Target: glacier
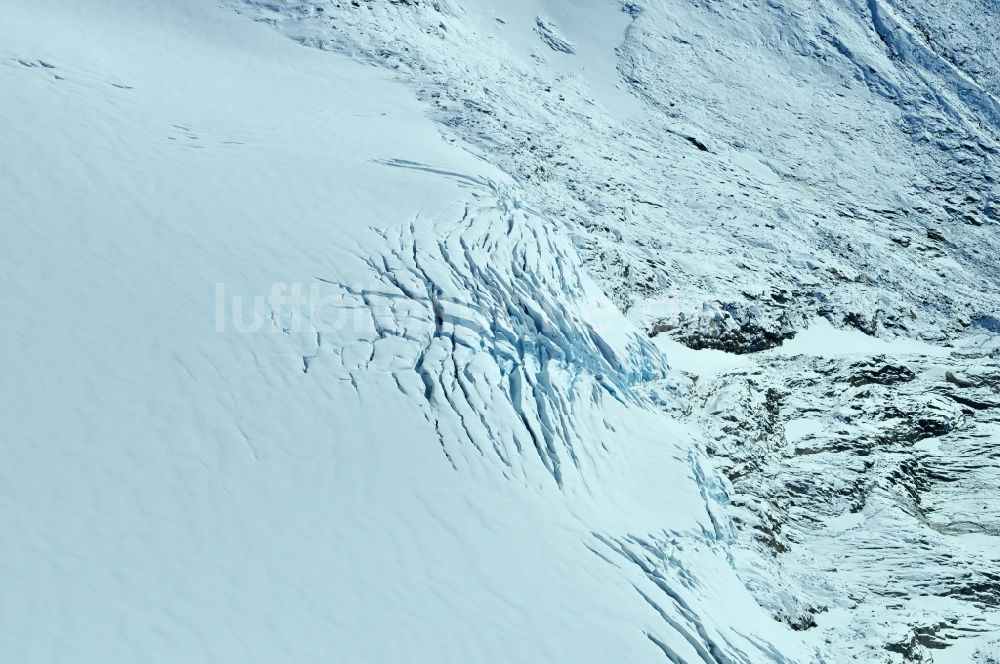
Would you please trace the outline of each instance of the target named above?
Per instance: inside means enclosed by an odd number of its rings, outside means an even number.
[[[296,662],[1000,662],[1000,287],[998,9],[986,0],[508,0],[172,0],[41,0],[0,3],[0,226],[7,325],[0,328],[5,434],[0,497],[0,653],[5,661]]]

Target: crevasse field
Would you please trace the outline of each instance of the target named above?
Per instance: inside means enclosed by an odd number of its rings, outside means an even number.
[[[15,663],[638,663],[1000,662],[1000,144],[1000,8],[985,0],[510,0],[33,0],[0,0],[0,386],[0,661]]]

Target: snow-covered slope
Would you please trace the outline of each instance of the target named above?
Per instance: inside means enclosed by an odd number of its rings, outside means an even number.
[[[0,651],[8,661],[316,662],[689,662],[992,661],[1000,628],[997,465],[998,349],[997,51],[988,38],[997,10],[972,0],[797,2],[374,0],[42,1],[0,4],[0,255],[10,322],[0,332],[6,462],[0,472]]]
[[[675,331],[691,344],[745,351],[773,346],[820,314],[869,332],[937,337],[956,333],[996,311],[996,233],[996,101],[986,78],[982,83],[933,51],[921,26],[884,2],[648,2],[517,2],[501,7],[478,3],[280,1],[234,2],[304,43],[347,52],[404,72],[451,134],[517,178],[534,205],[580,230],[584,257],[598,268],[607,293],[645,329]],[[539,36],[536,18],[559,29],[574,52],[555,49]],[[969,31],[967,47],[989,59],[993,46]],[[618,86],[609,82],[609,65],[594,67],[597,52],[618,69]],[[929,291],[949,293],[947,299],[926,297]]]
[[[585,274],[563,230],[520,203],[507,177],[442,140],[404,88],[349,60],[301,48],[264,27],[193,1],[177,3],[56,3],[3,8],[5,305],[16,317],[2,332],[5,438],[2,650],[10,661],[345,661],[592,661],[759,657],[770,651],[809,652],[756,605],[727,562],[727,538],[689,430],[662,413],[644,390],[655,383],[668,403],[675,397],[659,353],[632,328]],[[306,304],[288,298],[300,286]]]

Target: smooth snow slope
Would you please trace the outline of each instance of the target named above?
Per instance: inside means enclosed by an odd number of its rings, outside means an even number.
[[[15,662],[611,662],[806,662],[816,651],[759,607],[738,579],[728,554],[734,532],[719,504],[723,489],[704,466],[692,429],[669,415],[680,402],[663,360],[585,274],[564,229],[522,204],[507,176],[443,140],[408,90],[345,58],[301,47],[265,27],[197,0],[0,3],[0,249],[7,323],[0,330],[5,460],[0,469],[0,660]],[[315,312],[289,301],[260,301],[261,329],[247,333],[252,297],[273,292],[288,294],[294,283],[324,299]],[[232,296],[243,296],[244,311],[234,313]]]

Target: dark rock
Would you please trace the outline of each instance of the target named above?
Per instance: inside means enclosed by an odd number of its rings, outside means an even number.
[[[874,384],[888,386],[913,381],[916,376],[911,370],[904,366],[886,364],[876,369],[872,364],[863,363],[852,366],[853,372],[849,380],[849,384],[855,387]]]

